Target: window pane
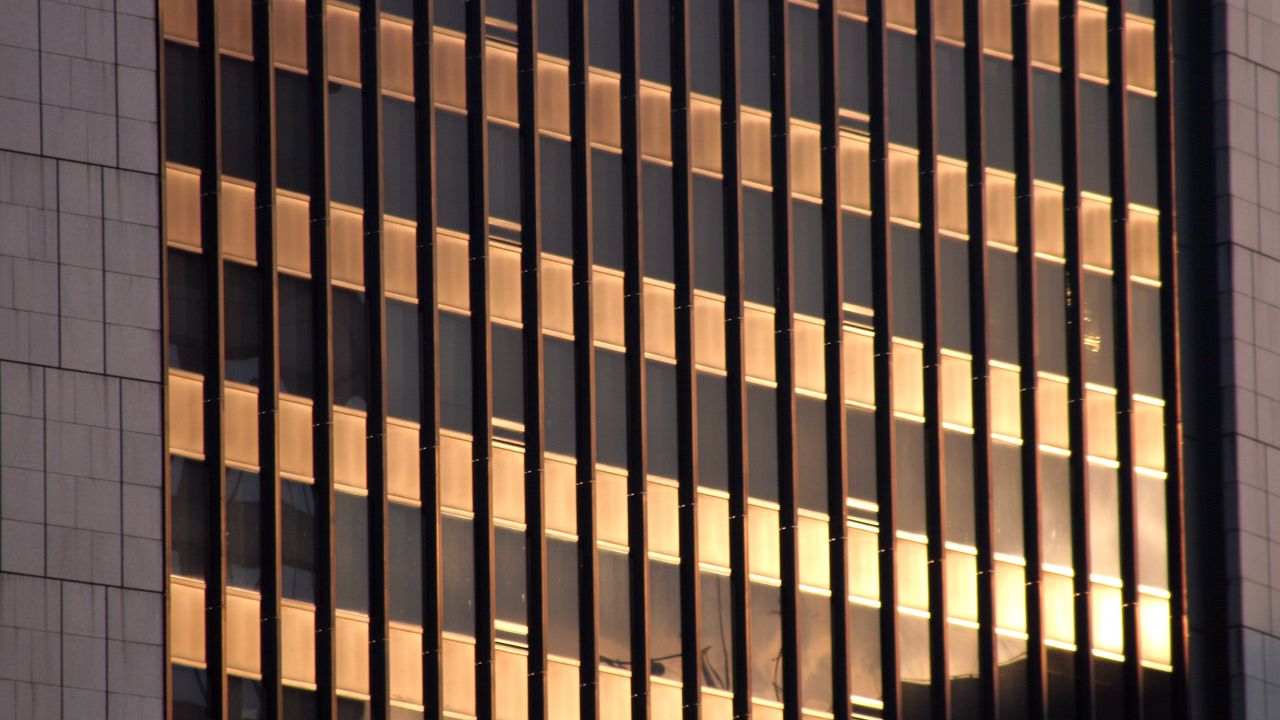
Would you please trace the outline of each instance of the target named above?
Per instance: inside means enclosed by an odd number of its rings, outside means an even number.
[[[333,399],[335,404],[362,410],[368,409],[369,380],[368,367],[370,350],[365,294],[335,287],[332,294],[333,332]]]
[[[255,590],[259,589],[261,572],[260,527],[260,488],[261,480],[258,474],[229,468],[226,473],[227,496],[226,525],[227,584],[246,589]]]
[[[260,366],[262,309],[261,304],[261,288],[257,268],[233,262],[224,262],[225,351],[226,357],[225,371],[227,380],[257,386]]]
[[[287,598],[310,602],[315,602],[316,530],[316,520],[317,508],[313,485],[281,479],[281,515],[282,595]]]

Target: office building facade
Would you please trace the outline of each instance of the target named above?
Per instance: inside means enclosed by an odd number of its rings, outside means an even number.
[[[7,215],[0,291],[0,439],[0,717],[345,718],[1074,718],[1264,716],[1280,649],[1272,630],[1268,478],[1280,464],[1269,416],[1275,273],[1265,222],[1280,189],[1266,184],[1262,128],[1280,114],[1262,33],[1228,6],[993,0],[433,0],[163,0],[158,7],[13,1],[0,88],[0,206]],[[1237,179],[1240,166],[1255,168],[1252,192]]]

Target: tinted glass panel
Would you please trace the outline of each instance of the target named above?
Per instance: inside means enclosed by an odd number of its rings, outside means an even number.
[[[257,181],[259,164],[257,145],[259,126],[257,110],[257,87],[254,68],[251,63],[224,56],[222,60],[221,90],[222,110],[221,120],[223,173],[229,176]]]
[[[421,625],[423,605],[422,566],[422,509],[390,502],[388,506],[389,543],[392,550],[388,553],[390,561],[390,618],[396,621]]]
[[[417,422],[420,418],[421,400],[420,396],[421,380],[419,322],[417,305],[388,299],[386,303],[387,383],[388,413],[392,416]]]
[[[169,336],[168,359],[170,367],[204,374],[207,362],[205,338],[207,325],[207,302],[203,256],[170,248],[168,252],[169,294]]]
[[[281,479],[281,507],[282,596],[312,603],[315,599],[316,520],[317,508],[313,485]]]
[[[386,214],[413,220],[417,218],[417,183],[415,124],[415,109],[411,102],[383,96],[383,153],[384,173],[383,190]]]
[[[329,144],[331,197],[335,201],[359,207],[363,205],[363,125],[360,89],[334,83],[329,83],[330,140]]]
[[[369,385],[368,369],[370,351],[366,302],[364,293],[334,287],[332,295],[333,329],[333,396],[335,404],[362,410],[368,409]]]
[[[260,527],[260,476],[254,473],[228,468],[226,472],[227,501],[226,516],[227,529],[226,546],[228,584],[242,588],[255,590],[259,588],[261,572]]]
[[[167,160],[195,167],[201,166],[202,131],[204,117],[199,69],[200,60],[197,48],[167,41],[164,48],[165,56],[165,151]]]
[[[254,385],[258,384],[260,366],[262,310],[259,272],[257,268],[232,262],[224,262],[225,351],[226,357],[225,370],[226,380]]]
[[[312,288],[310,281],[282,274],[278,278],[280,378],[280,391],[306,397],[312,396],[314,374]]]

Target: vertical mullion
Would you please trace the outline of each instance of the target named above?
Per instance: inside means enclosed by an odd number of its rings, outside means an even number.
[[[748,470],[746,400],[744,360],[744,254],[741,211],[742,193],[740,177],[739,38],[739,0],[720,0],[721,68],[721,96],[724,246],[726,305],[726,346],[728,441],[728,461],[732,658],[733,717],[751,717],[750,594],[747,503],[748,491]]]
[[[438,446],[440,425],[438,308],[436,297],[435,172],[434,163],[435,133],[431,53],[433,45],[433,1],[414,0],[413,44],[415,125],[415,162],[417,170],[417,208],[416,245],[418,319],[423,358],[420,370],[420,404],[423,421],[419,433],[419,446],[422,450],[419,473],[422,533],[423,667],[423,698],[426,717],[439,716],[442,711],[442,639],[441,526],[439,508]]]
[[[842,245],[839,161],[839,60],[838,25],[835,0],[826,0],[819,3],[820,107],[820,168],[822,193],[821,220],[823,271],[824,365],[826,384],[825,410],[827,434],[826,443],[827,491],[831,603],[832,713],[837,718],[848,718],[851,712],[848,659],[849,633],[847,542],[848,490],[844,393],[842,354],[844,318],[843,302],[844,294],[843,279],[844,257]]]
[[[260,528],[262,578],[260,611],[263,714],[268,717],[279,716],[282,711],[280,594],[282,552],[280,486],[277,452],[278,440],[279,343],[278,322],[278,285],[275,223],[276,187],[275,130],[275,74],[270,31],[270,5],[266,2],[253,3],[253,49],[257,90],[256,99],[260,120],[257,130],[258,156],[258,181],[255,187],[256,214],[255,218],[256,252],[262,298],[262,338],[259,374],[259,450],[262,522]]]
[[[1060,24],[1062,67],[1064,226],[1066,269],[1067,362],[1069,379],[1069,435],[1071,447],[1069,470],[1071,493],[1075,650],[1074,656],[1076,715],[1080,720],[1091,720],[1094,715],[1094,662],[1091,648],[1090,579],[1089,544],[1090,536],[1085,407],[1085,375],[1083,349],[1084,324],[1084,274],[1082,259],[1080,217],[1081,193],[1078,156],[1079,146],[1079,84],[1076,41],[1077,8],[1074,2],[1064,2]]]
[[[206,660],[210,719],[226,718],[227,689],[225,658],[225,597],[227,566],[225,547],[226,527],[226,479],[222,414],[225,380],[224,290],[220,230],[221,181],[221,80],[216,5],[214,0],[199,0],[197,11],[197,27],[201,73],[200,90],[204,107],[201,167],[201,241],[206,283],[205,333],[210,342],[207,349],[209,355],[203,387],[204,440],[205,460],[210,472],[208,519],[209,530],[205,593],[206,597]]]
[[[332,448],[333,444],[332,413],[333,388],[332,371],[332,290],[330,282],[330,255],[328,246],[330,179],[327,147],[329,127],[325,22],[326,0],[306,0],[308,85],[311,103],[312,155],[312,184],[310,202],[311,275],[316,322],[313,329],[316,383],[313,411],[313,448],[314,486],[317,498],[317,569],[316,670],[319,716],[323,718],[336,717],[335,648],[334,628],[335,624],[334,498]]]
[[[380,80],[380,38],[381,4],[379,0],[361,0],[359,12],[360,60],[363,142],[363,246],[369,334],[369,404],[367,418],[368,503],[367,508],[371,536],[369,545],[370,583],[370,686],[372,719],[385,720],[389,712],[389,586],[387,464],[386,438],[387,418],[387,365],[386,304],[382,245],[383,203],[382,102]]]
[[[588,0],[569,0],[569,44],[570,48],[569,99],[571,138],[572,231],[573,257],[572,269],[575,384],[576,493],[579,563],[580,711],[582,717],[596,717],[599,707],[599,657],[598,578],[595,518],[595,365],[593,340],[592,283],[593,258],[591,223],[591,173],[588,131],[588,26]]]
[[[876,479],[879,526],[878,530],[882,691],[885,719],[897,720],[901,707],[901,685],[898,666],[897,630],[896,535],[894,465],[894,426],[892,360],[892,250],[889,235],[888,200],[888,121],[887,32],[884,2],[868,2],[868,22],[870,141],[870,199],[871,203],[874,380],[876,451]]]
[[[769,0],[771,161],[772,171],[775,339],[777,409],[780,554],[781,581],[782,681],[785,717],[798,718],[800,713],[799,633],[797,479],[795,459],[795,416],[793,334],[793,261],[790,167],[790,132],[788,16],[788,0]]]
[[[1025,608],[1027,628],[1027,717],[1040,718],[1047,714],[1046,672],[1042,591],[1042,564],[1039,529],[1041,486],[1038,435],[1038,304],[1034,227],[1034,160],[1032,82],[1029,4],[1015,4],[1012,11],[1014,59],[1014,115],[1022,120],[1015,123],[1014,136],[1016,198],[1017,284],[1020,290],[1018,316],[1020,384],[1021,394],[1019,407],[1022,443],[1020,450],[1022,477],[1022,519],[1025,553]],[[984,380],[989,377],[989,358],[984,358]],[[984,436],[989,449],[989,430]],[[976,173],[984,173],[980,162]],[[977,51],[981,63],[981,46]],[[983,401],[989,400],[984,392]]]
[[[1115,338],[1116,343],[1115,364],[1117,399],[1117,456],[1118,460],[1120,559],[1122,586],[1124,709],[1126,717],[1142,718],[1142,669],[1139,648],[1139,629],[1138,558],[1135,493],[1136,489],[1132,430],[1133,404],[1131,345],[1130,279],[1127,247],[1128,229],[1128,127],[1125,49],[1126,3],[1122,0],[1107,0],[1108,97],[1109,101],[1108,124],[1110,152],[1111,219]]]
[[[642,192],[639,123],[638,3],[644,0],[620,0],[620,116],[623,174],[622,182],[624,293],[625,388],[627,415],[626,434],[628,548],[630,619],[631,707],[632,717],[638,720],[649,717],[649,669],[648,614],[649,580],[646,531],[647,464],[646,405],[643,296],[644,282],[644,239],[641,214]]]
[[[697,399],[694,342],[696,328],[694,309],[694,245],[692,211],[690,112],[690,71],[689,0],[670,0],[671,69],[671,149],[673,164],[673,207],[677,389],[679,508],[682,688],[683,720],[697,720],[700,716],[701,685],[699,647],[699,623],[701,615],[700,572],[698,549]]]
[[[528,592],[529,655],[528,718],[541,720],[547,716],[547,566],[543,444],[544,421],[543,406],[543,356],[540,284],[540,261],[542,249],[540,217],[541,197],[539,174],[540,162],[540,144],[537,120],[537,0],[519,0],[517,11],[517,43],[521,218],[521,295],[523,330],[524,374],[523,383],[525,501]]]
[[[925,486],[930,642],[930,708],[933,717],[942,720],[950,717],[950,674],[948,668],[948,624],[946,578],[947,479],[944,473],[944,448],[941,406],[940,368],[940,288],[939,247],[936,196],[937,158],[933,15],[932,0],[916,0],[917,117],[920,166],[919,191],[921,260],[920,275],[923,330],[924,334],[923,377],[925,416]]]
[[[488,277],[488,153],[485,93],[486,5],[485,0],[469,0],[466,4],[466,72],[469,252],[472,389],[472,476],[476,611],[475,615],[476,711],[478,717],[492,717],[495,709],[495,632],[494,628],[495,592],[493,502],[491,481],[492,415],[490,342],[491,338]]]
[[[1169,0],[1155,0],[1156,106],[1156,147],[1163,149],[1157,153],[1159,266],[1161,278],[1160,306],[1163,343],[1162,386],[1165,400],[1164,435],[1166,482],[1166,527],[1170,542],[1169,563],[1171,626],[1170,632],[1173,688],[1171,701],[1174,717],[1180,720],[1189,715],[1188,636],[1186,601],[1184,490],[1182,435],[1182,410],[1179,307],[1178,297],[1175,176],[1174,172],[1172,4]]]

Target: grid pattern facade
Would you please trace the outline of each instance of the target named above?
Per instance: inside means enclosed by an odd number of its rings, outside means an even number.
[[[1186,661],[1174,259],[1168,4],[976,0],[618,0],[365,0],[165,0],[162,4],[168,482],[169,694],[175,718],[762,717],[1170,717],[1184,711]]]

